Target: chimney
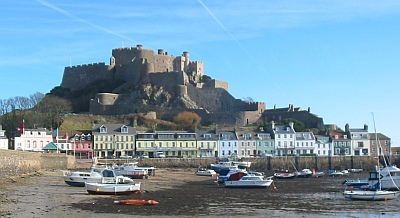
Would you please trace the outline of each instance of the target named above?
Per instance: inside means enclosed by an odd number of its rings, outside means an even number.
[[[271,129],[274,130],[275,129],[275,125],[274,121],[271,121],[271,125],[270,123],[271,127]]]
[[[368,125],[366,124],[364,124],[364,130],[368,131]]]
[[[345,132],[349,132],[349,125],[350,124],[346,123],[345,128]]]
[[[294,127],[294,123],[293,122],[289,122],[289,127],[290,125],[291,129],[295,129],[292,127]]]

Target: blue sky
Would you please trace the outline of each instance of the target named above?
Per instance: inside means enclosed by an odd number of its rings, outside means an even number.
[[[400,121],[398,114],[399,103],[400,27],[400,1],[369,1],[365,0],[305,1],[300,0],[286,1],[255,0],[250,1],[234,0],[225,1],[203,0],[142,1],[136,0],[93,1],[20,0],[3,0],[0,9],[0,60],[1,84],[0,100],[22,95],[28,97],[36,92],[48,93],[53,87],[60,85],[65,66],[104,62],[108,64],[112,49],[122,47],[133,47],[140,43],[147,49],[163,49],[173,56],[181,55],[183,51],[190,51],[190,59],[204,62],[205,73],[213,78],[229,82],[229,91],[237,99],[250,97],[256,101],[266,102],[267,108],[286,107],[290,104],[304,109],[311,108],[311,112],[323,117],[325,123],[336,124],[343,129],[347,122],[351,128],[361,128],[368,123],[370,132],[374,131],[371,111],[375,116],[377,130],[392,138],[394,145],[400,145],[400,135],[397,125]]]

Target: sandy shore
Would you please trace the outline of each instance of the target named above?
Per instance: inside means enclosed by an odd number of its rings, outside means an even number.
[[[298,178],[287,180],[275,180],[272,186],[265,189],[230,189],[220,187],[214,182],[216,178],[195,176],[195,169],[158,169],[155,176],[150,176],[149,179],[136,180],[142,182],[143,195],[137,196],[107,196],[89,195],[84,188],[67,186],[62,179],[60,171],[42,171],[21,177],[1,179],[0,216],[5,217],[109,217],[244,217],[346,217],[399,217],[398,207],[400,199],[384,202],[365,202],[345,200],[341,193],[344,189],[342,183],[345,178],[327,176],[320,178]],[[159,201],[160,205],[150,206],[115,205],[113,201],[123,199],[142,199]],[[352,174],[349,178],[365,178],[368,174]]]
[[[63,180],[61,171],[41,171],[19,177],[6,178],[0,180],[0,200],[1,204],[0,209],[0,216],[5,217],[109,217],[111,214],[97,213],[90,210],[84,210],[71,206],[83,202],[92,202],[93,200],[106,199],[113,203],[114,197],[107,196],[89,195],[84,188],[76,187],[71,187],[65,184]],[[151,193],[163,190],[171,189],[175,186],[179,186],[191,181],[213,180],[216,178],[194,176],[194,169],[158,169],[155,176],[150,176],[149,179],[139,179],[134,182],[141,182],[142,191],[145,193]],[[124,217],[125,215],[112,214],[115,217]],[[141,195],[135,198],[143,198]]]

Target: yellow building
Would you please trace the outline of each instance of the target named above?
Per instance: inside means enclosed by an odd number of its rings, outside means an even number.
[[[132,126],[124,124],[95,124],[92,130],[93,137],[94,143],[93,141],[94,156],[100,158],[111,158],[123,156],[135,156],[135,140],[136,128]]]
[[[138,131],[136,135],[136,154],[140,156],[157,157],[197,157],[198,153],[196,135],[194,132],[184,131],[144,131],[142,132]]]

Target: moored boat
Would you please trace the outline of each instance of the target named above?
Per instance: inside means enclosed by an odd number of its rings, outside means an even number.
[[[274,170],[274,177],[278,179],[291,179],[295,178],[295,173],[293,173],[288,170]]]
[[[196,175],[201,176],[215,176],[217,173],[213,170],[205,168],[200,167],[200,169],[199,167],[195,173]]]
[[[299,172],[297,170],[295,173],[296,177],[303,178],[307,178],[311,177],[313,173],[312,172],[310,169],[304,169]]]
[[[87,182],[94,183],[114,183],[118,182],[123,183],[129,183],[133,181],[130,178],[119,175],[118,173],[111,169],[106,168],[102,168],[92,167],[89,172],[85,172],[77,171],[73,172],[69,171],[63,171],[63,179],[65,183],[71,186],[80,187],[85,187],[85,183]]]
[[[233,162],[220,162],[216,164],[211,164],[211,169],[217,172],[220,172],[222,170],[228,170],[237,169],[238,167],[238,165],[236,164],[231,163]]]
[[[350,171],[348,172],[355,173],[359,173],[363,172],[363,169],[359,168],[351,168],[346,170]]]
[[[114,170],[118,172],[120,174],[131,178],[135,178],[139,179],[148,178],[149,173],[147,168],[139,167],[138,166],[138,162],[130,162],[132,163],[128,163],[118,166],[114,167]]]
[[[272,184],[273,180],[271,175],[270,177],[256,175],[242,172],[231,174],[228,180],[223,182],[223,187],[230,188],[264,188],[268,187]]]
[[[400,193],[400,192],[383,190],[367,191],[369,190],[347,190],[343,193],[345,197],[345,198],[353,200],[362,200],[377,201],[382,200],[384,201],[394,199],[398,197]]]
[[[112,184],[96,183],[85,183],[86,189],[89,194],[106,195],[132,195],[140,193],[140,189],[141,183],[122,184],[116,183]]]

